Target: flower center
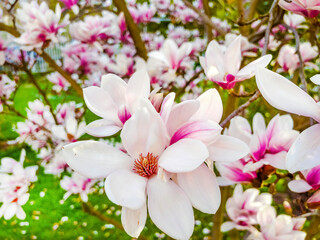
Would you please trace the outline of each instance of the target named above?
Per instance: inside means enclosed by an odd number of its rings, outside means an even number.
[[[145,156],[144,157],[141,153],[139,157],[139,158],[134,161],[133,171],[143,177],[149,178],[151,176],[155,174],[157,174],[158,168],[158,156],[155,156],[151,153],[149,153]]]

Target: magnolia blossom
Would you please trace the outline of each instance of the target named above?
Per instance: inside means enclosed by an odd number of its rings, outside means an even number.
[[[272,59],[272,55],[267,55],[260,58],[252,62],[245,67],[240,70],[241,60],[242,60],[241,47],[241,36],[239,36],[229,45],[227,49],[222,45],[219,45],[215,40],[211,41],[208,46],[204,57],[200,57],[200,63],[204,70],[207,77],[212,81],[216,83],[220,86],[225,89],[229,89],[234,87],[236,83],[250,78],[254,75],[254,71],[257,66],[266,67]]]
[[[306,20],[303,16],[296,14],[292,13],[288,12],[290,13],[285,14],[283,19],[285,23],[289,26],[293,28],[300,28],[303,26],[299,25],[306,21]]]
[[[162,119],[147,101],[145,106],[137,110],[130,119],[126,121],[121,134],[122,143],[128,155],[101,142],[87,141],[78,142],[65,146],[63,152],[68,163],[74,170],[89,178],[106,178],[105,187],[106,193],[110,200],[123,207],[122,212],[122,223],[127,233],[133,237],[138,237],[145,225],[147,214],[147,204],[150,217],[159,228],[173,238],[186,239],[191,236],[194,226],[194,220],[192,204],[184,191],[172,180],[168,177],[166,172],[175,173],[187,173],[201,166],[209,154],[207,148],[201,141],[193,139],[183,139],[167,147],[169,143],[168,133]],[[198,194],[198,186],[189,186],[193,191],[193,200],[199,196],[197,203],[216,207],[214,202],[203,201]],[[202,193],[208,195],[211,200],[215,200],[215,188]],[[200,168],[199,177],[206,177]]]
[[[60,185],[63,189],[67,191],[64,195],[63,198],[65,201],[70,195],[75,194],[80,194],[81,200],[85,202],[89,201],[88,200],[88,195],[91,191],[92,186],[98,181],[94,180],[85,177],[79,174],[80,173],[73,172],[71,177],[67,176],[64,176],[62,180],[60,181]]]
[[[12,93],[13,92],[14,92],[16,88],[16,84],[15,81],[11,80],[7,75],[0,75],[0,112],[4,111],[3,110],[3,104],[2,99],[6,100],[9,99]]]
[[[150,22],[153,16],[155,15],[156,11],[155,6],[152,4],[148,4],[147,2],[141,3],[143,4],[136,3],[136,1],[128,1],[128,9],[135,23],[146,23]]]
[[[67,91],[70,85],[70,83],[63,77],[57,72],[55,72],[48,75],[47,74],[47,79],[54,84],[53,88],[52,89],[58,93],[62,91],[62,90]]]
[[[298,131],[293,130],[293,121],[289,114],[281,116],[277,115],[271,120],[267,127],[266,126],[263,116],[258,112],[253,119],[253,133],[251,130],[250,124],[245,118],[238,116],[232,119],[228,130],[226,130],[225,134],[238,138],[247,144],[250,148],[250,154],[244,158],[234,163],[217,163],[216,166],[223,178],[220,180],[223,185],[227,185],[233,182],[252,182],[256,177],[256,171],[266,165],[270,165],[275,168],[280,169],[286,169],[286,159],[287,153],[292,144],[299,135]]]
[[[168,82],[175,80],[176,74],[178,70],[182,70],[186,68],[185,61],[184,61],[189,55],[191,53],[192,47],[191,43],[187,42],[183,43],[179,48],[177,45],[172,39],[166,39],[159,51],[153,51],[149,53],[149,64],[156,68],[161,68],[165,72],[163,78]],[[160,69],[155,69],[158,70]]]
[[[320,122],[320,107],[313,98],[289,80],[278,74],[266,69],[259,68],[257,71],[257,75],[256,79],[258,87],[265,99],[274,107],[284,111],[313,118],[318,122]],[[316,124],[303,131],[292,145],[288,152],[286,165],[288,170],[291,172],[306,170],[310,169],[320,164],[319,154],[320,154],[320,124]]]
[[[1,159],[0,172],[0,202],[2,202],[0,209],[0,217],[4,216],[6,220],[10,219],[16,215],[20,219],[25,219],[26,215],[21,206],[27,202],[29,198],[28,188],[31,183],[37,181],[36,171],[38,168],[38,166],[31,166],[24,168],[23,165],[26,155],[24,148],[21,152],[19,162],[14,159],[7,157]]]
[[[229,217],[232,221],[227,221],[221,225],[221,231],[225,232],[235,228],[239,230],[251,230],[253,225],[258,223],[257,215],[261,209],[266,206],[270,206],[272,202],[272,195],[268,193],[263,193],[259,194],[259,190],[251,188],[243,192],[242,186],[238,184],[234,190],[233,196],[227,200],[226,206],[226,210]]]
[[[77,15],[79,12],[79,8],[77,4],[79,0],[59,0],[59,1],[64,3],[67,9],[71,9],[73,12],[73,13]]]
[[[294,12],[294,13],[302,15],[310,18],[317,17],[320,11],[320,2],[317,0],[291,0],[293,1],[280,0],[279,3],[279,4],[283,9]]]
[[[21,27],[24,31],[20,37],[16,39],[16,42],[22,45],[24,50],[31,50],[34,48],[39,48],[43,46],[47,41],[52,41],[58,44],[58,34],[61,28],[67,25],[68,21],[68,14],[60,23],[61,13],[61,9],[59,4],[56,5],[55,12],[50,9],[49,8],[46,2],[42,2],[40,5],[35,1],[30,2],[32,3],[24,2],[22,4],[22,8],[17,10],[17,17],[21,24],[23,24],[23,27]]]
[[[70,33],[73,38],[80,41],[80,42],[93,44],[94,42],[100,51],[102,48],[98,41],[105,41],[109,38],[114,37],[119,31],[116,24],[117,20],[116,16],[112,13],[108,12],[103,12],[102,16],[97,15],[91,16],[86,16],[83,21],[74,22],[70,26]]]
[[[280,50],[277,60],[279,64],[283,69],[284,71],[288,71],[289,73],[293,73],[300,65],[300,63],[299,58],[296,52],[296,48],[289,45],[284,45]],[[317,47],[312,47],[310,43],[306,42],[307,43],[302,43],[300,47],[300,51],[302,60],[305,64],[310,66],[316,69],[318,69],[317,65],[308,62],[318,56],[318,52],[316,48]]]
[[[277,217],[275,209],[271,206],[265,206],[258,212],[257,217],[257,221],[260,226],[261,233],[256,233],[250,236],[249,239],[268,240],[287,239],[304,240],[307,234],[301,230],[307,218],[291,218],[290,216],[281,214]]]
[[[6,42],[3,38],[0,37],[0,66],[4,64],[6,60],[5,53],[7,43]]]
[[[320,166],[316,166],[316,167],[310,169],[301,171],[301,179],[290,181],[288,185],[291,191],[298,192],[298,193],[310,191],[308,190],[318,190],[320,187]]]
[[[91,135],[99,137],[108,136],[115,134],[122,128],[124,123],[128,120],[138,107],[141,99],[148,99],[150,92],[150,80],[148,74],[143,71],[138,71],[129,79],[128,84],[116,75],[112,74],[103,75],[101,82],[101,87],[92,86],[84,89],[84,99],[89,109],[97,115],[103,118],[90,123],[86,128],[86,132]]]

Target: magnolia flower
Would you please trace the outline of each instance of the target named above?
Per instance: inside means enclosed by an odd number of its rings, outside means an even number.
[[[58,34],[61,28],[67,25],[68,21],[68,14],[60,23],[61,13],[61,9],[58,3],[54,12],[49,8],[46,2],[42,2],[40,5],[35,1],[30,2],[32,3],[24,2],[22,4],[22,8],[17,10],[17,17],[20,22],[23,23],[23,29],[24,31],[20,37],[15,40],[18,43],[22,45],[24,50],[31,50],[34,48],[40,48],[44,45],[46,41],[52,41],[58,44]]]
[[[216,166],[222,176],[227,180],[234,182],[251,182],[257,177],[255,171],[266,165],[270,165],[275,168],[280,169],[286,169],[286,159],[287,153],[292,144],[299,135],[298,131],[293,130],[293,121],[290,115],[277,116],[273,117],[266,128],[266,125],[263,117],[260,113],[256,113],[253,119],[253,133],[251,130],[250,124],[245,118],[238,116],[232,119],[228,130],[226,130],[225,134],[238,138],[247,144],[250,148],[250,154],[244,158],[234,163],[227,163],[225,162],[217,163]]]
[[[73,172],[71,177],[68,176],[64,176],[62,180],[60,181],[60,185],[63,189],[67,191],[64,195],[63,198],[65,201],[70,195],[75,194],[80,194],[81,200],[85,202],[89,201],[88,200],[88,195],[91,191],[92,186],[98,181],[94,180],[85,177],[76,172]]]
[[[309,18],[317,17],[320,11],[320,2],[317,0],[291,0],[293,1],[280,0],[279,3],[279,4],[283,9],[294,12],[294,13],[302,15],[306,17],[311,17]]]
[[[91,16],[86,16],[83,21],[73,22],[75,23],[70,24],[70,33],[73,38],[82,42],[85,43],[95,44],[96,48],[97,46],[99,50],[102,50],[102,46],[97,41],[105,41],[109,38],[117,34],[119,30],[115,27],[117,20],[116,16],[112,13],[108,12],[103,12],[102,16],[97,15]]]
[[[305,170],[301,171],[301,179],[293,180],[288,183],[288,187],[289,187],[291,191],[300,193],[302,192],[306,192],[310,190],[318,190],[320,187],[320,165],[318,166],[317,166],[308,170]]]
[[[108,74],[103,76],[101,82],[101,87],[92,86],[84,89],[84,99],[89,109],[97,115],[103,118],[90,123],[86,128],[85,131],[89,134],[97,137],[110,136],[118,132],[122,128],[124,123],[132,116],[139,105],[141,99],[148,99],[150,92],[150,80],[148,74],[144,71],[139,71],[134,73],[127,83],[117,76],[113,74]]]
[[[67,9],[71,9],[76,16],[79,12],[79,8],[77,4],[79,0],[59,0],[59,1],[64,3]]]
[[[173,238],[182,239],[188,239],[192,234],[194,226],[194,217],[191,203],[186,193],[171,179],[167,175],[171,173],[187,173],[200,167],[198,174],[199,182],[206,182],[208,168],[201,166],[209,154],[205,144],[198,140],[192,139],[183,139],[169,146],[169,140],[166,128],[162,119],[150,103],[146,101],[144,106],[138,109],[125,124],[121,133],[122,143],[129,155],[104,143],[92,141],[85,141],[73,143],[64,147],[63,153],[68,164],[76,171],[89,178],[106,178],[105,189],[107,195],[111,201],[123,207],[121,220],[125,230],[131,236],[137,238],[144,227],[147,216],[147,204],[150,217],[157,227]],[[185,183],[192,194],[192,201],[197,200],[197,204],[206,207],[209,203],[215,209],[215,189],[200,188],[205,191],[199,194],[199,185],[195,185],[186,179]],[[211,201],[203,201],[202,195],[208,196]]]
[[[0,209],[0,217],[4,216],[6,220],[10,219],[16,215],[20,219],[25,219],[26,215],[24,211],[21,206],[27,202],[29,198],[28,188],[31,182],[37,181],[36,171],[38,168],[38,166],[31,166],[24,168],[23,165],[26,155],[24,148],[21,152],[19,162],[14,159],[7,157],[1,159],[0,172],[0,202],[2,202]]]
[[[192,47],[191,43],[187,42],[183,43],[179,48],[177,45],[172,39],[166,39],[163,44],[163,45],[159,51],[153,51],[148,54],[150,58],[153,58],[161,62],[163,67],[167,69],[168,71],[172,70],[172,71],[176,72],[178,69],[183,68],[183,60],[187,57],[188,57],[192,49]]]
[[[261,234],[260,234],[253,239],[257,239],[266,240],[287,239],[304,240],[307,234],[301,230],[307,218],[291,218],[290,216],[281,214],[277,217],[275,209],[271,206],[265,206],[258,212],[257,217],[258,224],[260,225]]]
[[[260,58],[252,62],[245,67],[240,70],[241,60],[242,60],[241,49],[241,36],[238,36],[225,50],[224,46],[220,45],[214,40],[210,42],[208,46],[204,57],[200,57],[200,63],[204,70],[206,75],[211,81],[216,82],[220,86],[225,89],[229,89],[234,87],[236,83],[250,78],[254,75],[254,71],[257,66],[266,67],[272,59],[272,55],[267,55]]]
[[[266,69],[258,68],[256,77],[257,85],[263,96],[272,106],[281,110],[315,119],[316,121],[320,122],[320,106],[315,102],[313,98],[289,80],[278,74]],[[293,144],[288,152],[286,165],[288,170],[292,172],[300,171],[310,169],[320,164],[319,154],[320,154],[320,124],[315,124],[302,132]]]
[[[288,12],[290,13],[285,14],[283,19],[285,23],[289,26],[293,28],[298,28],[302,27],[299,25],[306,21],[306,20],[303,16],[296,14],[292,13]]]
[[[61,125],[54,125],[51,130],[53,134],[53,137],[57,138],[58,141],[73,142],[77,141],[84,133],[84,130],[86,125],[85,121],[83,121],[79,123],[78,122],[74,117],[69,117],[65,122],[65,126]]]
[[[237,184],[234,190],[233,196],[227,200],[226,206],[226,210],[229,217],[232,221],[227,221],[221,225],[221,231],[225,232],[235,228],[239,230],[250,230],[252,227],[252,225],[258,224],[257,215],[261,208],[266,206],[270,206],[272,201],[272,195],[268,193],[263,193],[259,194],[259,190],[251,188],[243,192],[241,184]]]
[[[7,102],[6,100],[10,98],[11,94],[15,91],[16,87],[16,85],[15,81],[11,80],[7,75],[0,75],[0,112],[4,111],[3,110],[3,101]]]
[[[57,72],[55,72],[48,75],[47,74],[47,79],[55,85],[51,88],[55,91],[58,92],[58,93],[62,91],[62,90],[67,91],[70,85],[70,83],[63,77]]]

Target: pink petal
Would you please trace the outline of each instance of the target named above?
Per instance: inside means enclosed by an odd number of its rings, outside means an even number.
[[[147,185],[148,203],[148,207],[150,218],[159,229],[164,232],[171,237],[177,239],[189,239],[193,233],[194,225],[194,218],[192,206],[188,198],[184,192],[172,181],[164,182],[156,177],[154,177],[149,180]]]
[[[168,120],[173,104],[174,103],[175,93],[169,93],[164,99],[162,103],[161,108],[160,115],[164,122],[166,124]]]
[[[130,112],[134,112],[131,110],[135,110],[138,100],[142,98],[146,99],[149,97],[150,91],[150,79],[148,73],[144,70],[139,70],[134,73],[129,80],[127,90],[127,102],[130,106]]]
[[[267,163],[272,166],[278,169],[286,170],[286,160],[287,152],[285,151],[281,151],[281,152],[274,154],[266,154],[263,159],[264,162]]]
[[[214,161],[228,162],[232,162],[240,159],[241,158],[245,157],[250,151],[249,147],[242,141],[234,137],[221,135],[215,142],[208,146],[209,153],[210,155],[210,159]]]
[[[301,193],[306,192],[312,189],[312,185],[311,187],[305,180],[293,180],[288,183],[288,185],[289,189],[294,192]]]
[[[256,77],[257,85],[263,96],[272,106],[281,110],[296,114],[314,118],[315,120],[320,121],[320,107],[316,103],[313,98],[293,83],[287,79],[280,75],[269,70],[262,68],[257,69]]]
[[[122,169],[124,170],[119,170],[112,173],[106,178],[105,185],[105,191],[109,199],[116,204],[125,207],[136,210],[144,206],[146,202],[146,190],[147,178],[142,177],[139,175],[130,171],[131,170]]]
[[[127,234],[134,238],[138,238],[145,225],[147,217],[147,210],[146,205],[143,205],[142,207],[136,210],[134,210],[124,207],[122,209],[121,220],[123,227]]]
[[[260,131],[260,132],[264,132],[266,129],[265,121],[263,115],[260,113],[256,113],[253,118],[253,131],[254,133]]]
[[[184,172],[188,172],[193,170],[200,166],[206,159],[208,156],[208,151],[205,145],[201,142],[197,140],[191,139],[182,139],[174,144],[169,146],[163,153],[160,157],[159,162],[159,166],[170,172],[177,173]]]
[[[218,209],[220,205],[221,199],[220,191],[215,174],[203,163],[202,165],[193,171],[186,173],[181,173],[177,174],[177,180],[178,184],[188,196],[193,206],[197,209],[205,213],[214,214]]]
[[[104,178],[114,171],[121,168],[128,169],[132,169],[133,162],[131,158],[127,155],[121,151],[117,149],[112,147],[105,143],[93,141],[80,141],[63,146],[62,153],[65,160],[71,168],[83,175],[89,178]]]
[[[160,116],[155,111],[153,107],[153,112],[144,107],[136,111],[134,115],[127,121],[122,130],[121,135],[122,142],[124,147],[127,151],[134,159],[138,158],[140,154],[145,156],[149,153],[153,153],[153,155],[157,156],[161,154],[168,143],[168,138],[165,126]]]
[[[111,121],[107,119],[100,119],[92,122],[85,127],[85,132],[93,136],[98,137],[102,137],[111,136],[118,132],[121,128],[112,121]]]
[[[209,144],[215,140],[220,133],[222,129],[218,123],[212,121],[208,121],[202,120],[204,121],[198,121],[190,122],[185,124],[174,133],[171,139],[170,144],[171,145],[184,138],[190,138],[199,140],[206,144]]]

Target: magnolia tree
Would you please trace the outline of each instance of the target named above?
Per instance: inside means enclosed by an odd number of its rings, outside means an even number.
[[[0,185],[0,238],[8,239],[132,239],[233,239],[296,240],[320,238],[320,140],[319,70],[320,36],[320,0],[223,0],[219,1],[197,0],[104,1],[94,0],[66,0],[52,1],[5,0],[0,3]]]

